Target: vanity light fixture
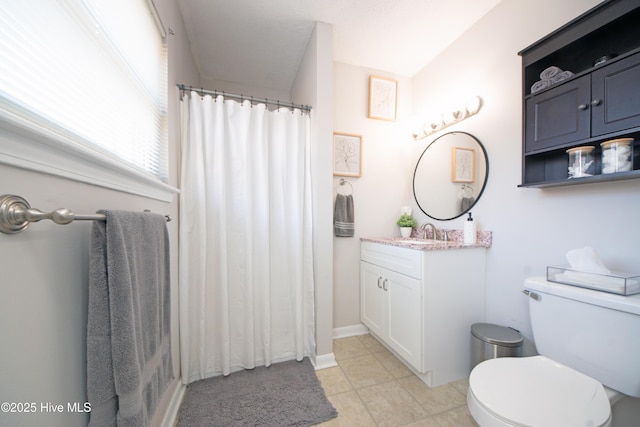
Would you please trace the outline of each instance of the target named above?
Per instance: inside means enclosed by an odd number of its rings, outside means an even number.
[[[425,123],[419,132],[412,134],[413,140],[419,140],[424,138],[447,127],[463,120],[473,115],[477,114],[481,107],[481,97],[475,96],[468,99],[463,106],[454,110],[440,114],[440,117]]]

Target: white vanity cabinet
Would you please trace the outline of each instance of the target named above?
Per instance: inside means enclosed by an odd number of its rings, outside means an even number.
[[[406,363],[426,383],[432,387],[467,377],[471,369],[470,328],[473,323],[485,321],[485,248],[479,247],[419,250],[366,241],[361,242],[361,266],[360,271],[361,293],[361,320],[373,334]]]
[[[421,253],[416,251],[379,244],[363,242],[361,249],[362,258],[361,267],[361,320],[370,330],[375,335],[382,340],[407,362],[417,368],[421,362],[421,315],[422,281],[419,274]]]

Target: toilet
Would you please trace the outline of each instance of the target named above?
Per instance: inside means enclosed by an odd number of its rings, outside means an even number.
[[[632,425],[627,420],[639,421],[640,395],[640,342],[637,335],[640,330],[640,295],[624,296],[550,282],[543,277],[526,279],[523,292],[529,296],[530,318],[534,339],[539,355],[519,358],[509,357],[486,360],[475,367],[470,374],[467,402],[470,413],[481,427],[525,426],[530,427],[563,427],[580,426],[599,427]],[[623,400],[627,400],[626,405],[618,404]]]

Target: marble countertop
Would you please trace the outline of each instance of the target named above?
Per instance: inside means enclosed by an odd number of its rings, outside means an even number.
[[[419,250],[440,250],[466,248],[487,248],[491,247],[492,241],[492,232],[488,231],[477,231],[478,238],[476,244],[464,244],[463,234],[463,230],[438,230],[437,234],[438,240],[433,240],[432,232],[427,234],[424,230],[413,230],[412,234],[410,238],[396,237],[381,237],[361,238],[361,241],[366,241],[385,244],[387,245]],[[446,242],[442,238],[446,231],[448,240]]]

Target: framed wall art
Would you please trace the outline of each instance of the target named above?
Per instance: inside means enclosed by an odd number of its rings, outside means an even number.
[[[333,176],[340,176],[360,177],[362,172],[362,136],[353,134],[333,132]]]
[[[452,182],[470,183],[474,182],[475,170],[475,151],[474,149],[458,147],[453,147],[452,158]]]
[[[394,80],[371,75],[369,79],[369,104],[368,117],[375,119],[392,121],[396,121],[397,99],[397,80]]]

